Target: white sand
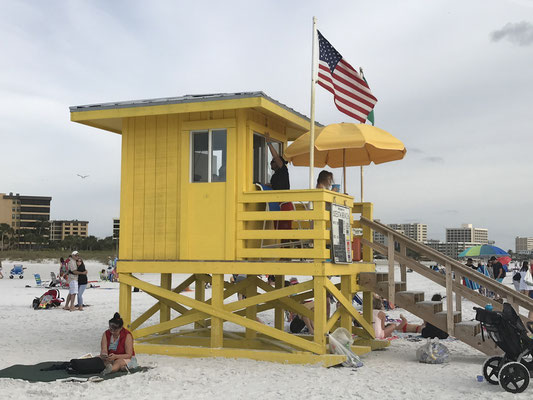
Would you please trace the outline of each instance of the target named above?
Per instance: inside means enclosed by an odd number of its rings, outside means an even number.
[[[354,370],[347,368],[325,368],[317,366],[280,364],[247,360],[209,359],[190,359],[138,354],[140,365],[155,367],[149,371],[97,383],[30,383],[18,380],[0,379],[0,399],[38,399],[71,398],[110,399],[122,398],[141,399],[209,399],[220,396],[229,399],[386,399],[420,399],[495,398],[514,398],[499,387],[477,382],[485,356],[459,341],[445,341],[452,354],[451,363],[442,365],[427,365],[416,362],[415,353],[421,342],[410,342],[403,338],[393,341],[389,348],[362,356],[364,367]],[[81,312],[69,312],[59,309],[35,311],[30,307],[33,298],[42,294],[46,289],[36,288],[32,273],[39,272],[43,279],[50,277],[50,270],[57,273],[58,267],[52,263],[25,263],[25,278],[10,280],[7,276],[13,263],[3,262],[5,278],[0,281],[0,369],[16,364],[31,364],[46,361],[63,361],[89,353],[98,354],[101,335],[107,326],[107,322],[118,308],[118,284],[104,283],[100,289],[88,289],[85,293],[85,303],[92,305]],[[443,292],[442,288],[413,273],[408,275],[408,290],[425,290],[428,298],[435,292]],[[133,293],[134,319],[156,301],[144,293]],[[88,261],[89,280],[96,279],[104,265]],[[473,318],[472,303],[464,301],[463,308],[467,319]],[[273,325],[273,312],[260,314],[263,321]],[[156,282],[156,276],[144,275],[143,279]],[[417,318],[405,312],[411,322],[420,322]],[[397,318],[402,309],[388,313]],[[182,277],[174,276],[175,282],[179,282]],[[68,291],[62,290],[62,296],[66,297]],[[521,397],[533,390],[533,385]],[[149,324],[157,322],[155,317]]]

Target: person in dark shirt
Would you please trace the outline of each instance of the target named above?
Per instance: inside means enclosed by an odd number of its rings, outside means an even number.
[[[270,183],[273,190],[289,190],[290,186],[289,175],[287,167],[287,163],[277,152],[273,146],[271,141],[267,137],[267,144],[269,148],[271,154],[273,158],[270,164],[271,168],[274,172],[271,178]]]
[[[502,282],[506,275],[505,269],[504,269],[502,264],[498,261],[497,260],[495,256],[492,256],[489,261],[489,263],[491,263],[494,276],[494,279],[501,283],[503,283]]]

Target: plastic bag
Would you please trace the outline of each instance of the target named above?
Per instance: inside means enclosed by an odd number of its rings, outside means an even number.
[[[341,364],[345,367],[350,367],[357,368],[363,366],[363,364],[359,357],[352,351],[350,347],[353,343],[353,339],[350,333],[344,328],[338,328],[331,334],[329,334],[329,343],[330,353],[335,354],[344,355],[347,357],[346,361]]]
[[[444,344],[440,343],[438,338],[434,339],[428,339],[426,343],[417,350],[416,354],[418,361],[422,363],[435,364],[440,364],[444,363],[449,362],[450,354],[449,350]]]
[[[524,282],[528,285],[530,286],[533,285],[533,277],[531,272],[531,268],[528,268],[528,270],[524,278]]]

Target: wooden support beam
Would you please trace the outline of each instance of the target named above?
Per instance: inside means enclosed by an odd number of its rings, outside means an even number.
[[[160,323],[165,322],[170,320],[171,308],[168,303],[164,302],[160,302]],[[167,290],[171,290],[172,286],[172,274],[160,274],[160,287]]]
[[[212,279],[212,294],[211,305],[216,309],[223,309],[224,305],[224,284],[223,286],[224,278],[224,274],[213,274]],[[222,347],[223,343],[223,322],[222,318],[218,317],[212,316],[211,321],[211,348],[218,348]],[[205,303],[197,301],[198,304],[203,304]]]
[[[275,317],[274,324],[276,328],[280,330],[284,330],[284,321],[285,319],[284,310],[282,307],[276,306],[275,309]],[[285,275],[276,275],[275,278],[275,286],[276,290],[282,289],[284,286]]]
[[[348,299],[353,299],[353,294],[351,291],[351,281],[350,283],[351,277],[349,276],[341,276],[341,292],[344,297]],[[353,325],[351,316],[348,312],[344,311],[341,306],[341,319],[340,326],[350,331]]]
[[[334,326],[341,316],[341,308],[339,307],[329,319],[326,324],[325,330],[326,332],[330,332]],[[351,330],[352,329],[348,329],[349,333]]]
[[[304,350],[310,351],[320,355],[323,351],[322,347],[317,344],[262,324],[256,321],[253,321],[230,312],[222,308],[216,307],[197,301],[186,296],[162,289],[149,283],[142,281],[134,277],[128,276],[124,278],[127,284],[134,285],[146,292],[150,292],[173,301],[178,302],[199,312],[211,315],[213,317],[222,319],[244,327],[253,329],[259,333],[262,333],[275,339],[277,339]],[[145,328],[143,333],[153,334],[170,328],[165,324],[169,324],[175,321],[169,321],[169,322],[157,325],[149,328]],[[136,336],[134,331],[134,339],[140,335]],[[183,318],[184,316],[178,317]]]
[[[332,284],[327,277],[319,276],[314,276],[313,280],[314,286],[314,342],[321,347],[321,354],[326,353],[326,331],[325,329],[327,321],[326,312],[326,281]]]
[[[119,289],[119,312],[123,320],[126,327],[129,327],[131,324],[131,293],[132,289],[130,285],[127,284],[127,282],[123,282],[123,278],[124,279],[131,276],[131,274],[119,274],[119,280],[120,284]]]
[[[447,331],[450,336],[454,336],[454,319],[453,310],[454,312],[453,305],[453,285],[452,272],[452,268],[450,264],[446,263],[445,265],[446,271],[446,293],[447,299],[446,297],[447,311]]]
[[[363,318],[359,313],[353,306],[351,300],[346,299],[342,294],[330,280],[326,280],[325,285],[326,289],[339,301],[347,312],[359,323],[366,333],[366,334],[372,338],[376,336],[371,321],[370,322]]]
[[[395,304],[395,260],[394,256],[395,254],[394,243],[395,243],[393,234],[389,232],[388,237],[388,300],[390,304]]]
[[[205,277],[207,277],[207,275],[203,274],[196,274],[195,287],[195,300],[202,302],[205,302],[205,281],[206,283]],[[199,321],[195,322],[194,326],[197,330],[198,329],[202,327],[205,326],[205,321]],[[209,275],[209,282],[212,283],[212,279]]]

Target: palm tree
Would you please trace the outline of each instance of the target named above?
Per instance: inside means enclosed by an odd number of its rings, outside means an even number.
[[[1,223],[0,226],[0,244],[1,248],[0,250],[3,251],[4,249],[4,244],[7,240],[8,247],[9,249],[9,239],[13,236],[14,232],[13,228],[8,224],[6,223]]]

